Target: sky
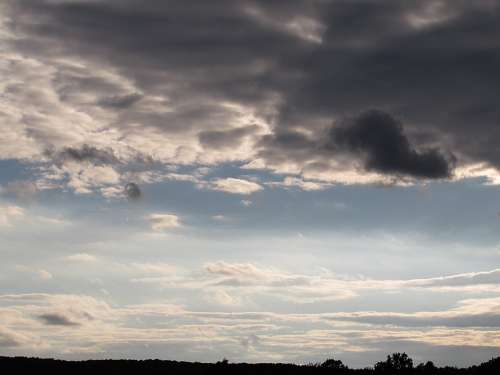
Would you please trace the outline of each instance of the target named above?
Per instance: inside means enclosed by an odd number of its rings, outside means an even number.
[[[369,366],[395,351],[407,352],[417,363],[431,359],[438,365],[469,366],[500,355],[500,106],[500,0],[298,0],[276,1],[252,0],[0,0],[0,355],[20,355],[74,359],[124,358],[246,362],[318,362],[334,357],[353,367]]]

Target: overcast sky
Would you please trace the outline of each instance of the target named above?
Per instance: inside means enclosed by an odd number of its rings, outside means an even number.
[[[470,365],[500,355],[500,86],[500,1],[492,0],[238,0],[0,0],[0,354],[66,358],[155,358],[198,361],[313,362],[335,357],[354,367],[369,366],[394,351],[406,351],[417,362],[431,360],[440,365]]]

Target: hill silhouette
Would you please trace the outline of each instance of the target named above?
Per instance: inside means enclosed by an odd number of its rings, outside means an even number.
[[[500,374],[500,356],[484,363],[466,368],[447,367],[437,367],[431,362],[421,363],[415,366],[412,359],[405,353],[392,353],[385,361],[377,362],[374,366],[361,369],[350,369],[340,361],[332,358],[326,360],[322,363],[311,363],[303,365],[278,363],[231,363],[225,359],[216,363],[187,362],[164,360],[104,360],[68,361],[61,360],[20,357],[0,357],[0,373],[11,374],[19,372],[57,374],[90,374],[94,372],[120,374],[139,374],[143,375],[154,374],[224,374],[259,375],[276,374],[299,375],[315,374],[368,375],[389,375],[393,374],[418,375],[436,374],[447,375]]]

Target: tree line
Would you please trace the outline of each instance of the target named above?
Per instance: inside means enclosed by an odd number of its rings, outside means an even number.
[[[160,360],[99,360],[73,361],[20,357],[0,357],[0,374],[10,374],[22,372],[31,373],[66,374],[76,375],[83,374],[90,375],[94,372],[120,374],[138,374],[142,375],[157,374],[205,375],[226,374],[251,375],[285,374],[290,375],[307,375],[311,374],[326,375],[390,375],[394,374],[411,375],[465,375],[488,374],[500,374],[500,357],[492,359],[479,365],[475,365],[467,368],[460,368],[448,366],[440,368],[430,361],[415,365],[412,359],[405,353],[394,353],[387,356],[386,360],[378,362],[372,367],[360,369],[351,369],[340,360],[333,358],[328,359],[321,363],[311,363],[303,365],[278,363],[230,363],[227,359],[214,363],[188,362]]]

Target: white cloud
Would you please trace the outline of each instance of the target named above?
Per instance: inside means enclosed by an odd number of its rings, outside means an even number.
[[[45,280],[51,280],[53,277],[53,275],[48,271],[41,269],[43,270],[38,270],[37,273],[40,279]]]
[[[217,214],[219,215],[213,215],[212,218],[214,221],[223,222],[227,222],[231,221],[231,218],[227,216],[222,214]]]
[[[284,180],[280,182],[271,182],[265,183],[269,186],[278,187],[286,187],[284,188],[295,187],[302,189],[300,190],[309,191],[324,190],[333,186],[333,184],[319,181],[307,181],[303,179],[289,176],[284,178]]]
[[[68,221],[59,217],[45,216],[45,214],[34,210],[25,208],[11,204],[4,204],[0,202],[0,230],[2,227],[10,229],[23,226],[34,226],[38,227],[41,226],[62,227],[70,224]]]
[[[150,215],[147,217],[151,224],[152,229],[155,231],[162,231],[181,227],[181,223],[177,215],[171,214],[164,214],[156,213]]]
[[[497,169],[492,167],[486,163],[478,163],[459,167],[455,173],[456,179],[459,180],[470,178],[480,178],[484,180],[486,185],[500,185],[500,173]]]
[[[178,270],[178,268],[166,263],[159,262],[157,263],[131,263],[130,266],[132,270],[147,274],[164,275],[171,275],[175,274]]]
[[[64,259],[69,262],[86,263],[92,263],[98,261],[98,259],[96,256],[86,253],[78,253],[76,254],[70,255],[65,257]]]
[[[205,295],[205,301],[211,303],[220,304],[218,305],[232,306],[239,305],[241,302],[241,300],[229,294],[229,293],[222,289],[216,289],[212,291]]]
[[[205,263],[204,269],[210,277],[204,283],[195,285],[207,287],[224,285],[231,288],[238,289],[238,293],[256,296],[261,295],[271,295],[280,299],[300,303],[307,303],[357,297],[363,292],[370,291],[376,291],[384,293],[399,293],[411,290],[423,290],[436,293],[445,293],[451,291],[458,291],[470,293],[500,292],[500,271],[496,270],[429,278],[401,280],[379,280],[360,277],[352,278],[342,278],[327,272],[320,275],[295,274],[272,268],[266,268],[250,263],[229,263],[222,261]]]
[[[217,179],[211,182],[209,186],[212,190],[215,190],[234,194],[249,195],[255,192],[262,190],[263,188],[262,186],[255,182],[242,179],[238,178],[225,178],[223,179]]]
[[[65,166],[62,168],[63,172],[68,175],[69,179],[68,186],[72,188],[77,193],[83,194],[91,192],[93,188],[102,186],[118,184],[120,181],[120,175],[113,167],[107,166],[98,166],[88,165],[84,166],[76,164],[72,164],[71,166]]]
[[[25,213],[24,209],[18,206],[14,205],[8,205],[0,203],[0,227],[10,227],[17,220],[24,217]]]
[[[167,301],[162,302],[111,306],[103,300],[83,295],[33,294],[0,295],[0,344],[4,348],[16,349],[27,355],[46,351],[57,352],[64,357],[83,353],[86,357],[98,354],[109,356],[119,344],[122,349],[135,350],[138,346],[171,345],[181,348],[177,355],[181,358],[194,347],[206,353],[232,352],[234,361],[258,361],[269,360],[292,361],[322,358],[333,350],[339,353],[352,353],[357,356],[377,350],[381,345],[397,341],[400,348],[430,345],[435,350],[452,346],[471,346],[476,349],[500,346],[500,335],[495,328],[454,327],[445,325],[429,327],[422,326],[416,327],[394,324],[381,326],[371,323],[342,321],[342,314],[320,313],[298,313],[193,311]],[[226,310],[237,306],[241,310],[240,299],[219,288],[205,295],[207,302],[222,305]],[[242,338],[259,337],[252,340],[252,351],[242,350]],[[471,306],[478,303],[487,305],[498,304],[487,299],[464,302],[463,306]],[[376,312],[362,313],[344,313],[347,318],[375,316]],[[454,309],[431,313],[446,315],[453,314]],[[161,318],[161,324],[156,326],[152,317]],[[212,357],[197,358],[212,361]],[[415,312],[416,317],[427,313]]]
[[[42,269],[37,269],[36,267],[32,267],[23,265],[16,265],[15,267],[16,271],[20,272],[29,273],[35,276],[37,278],[35,279],[44,280],[50,280],[54,277],[53,276],[49,271]]]

